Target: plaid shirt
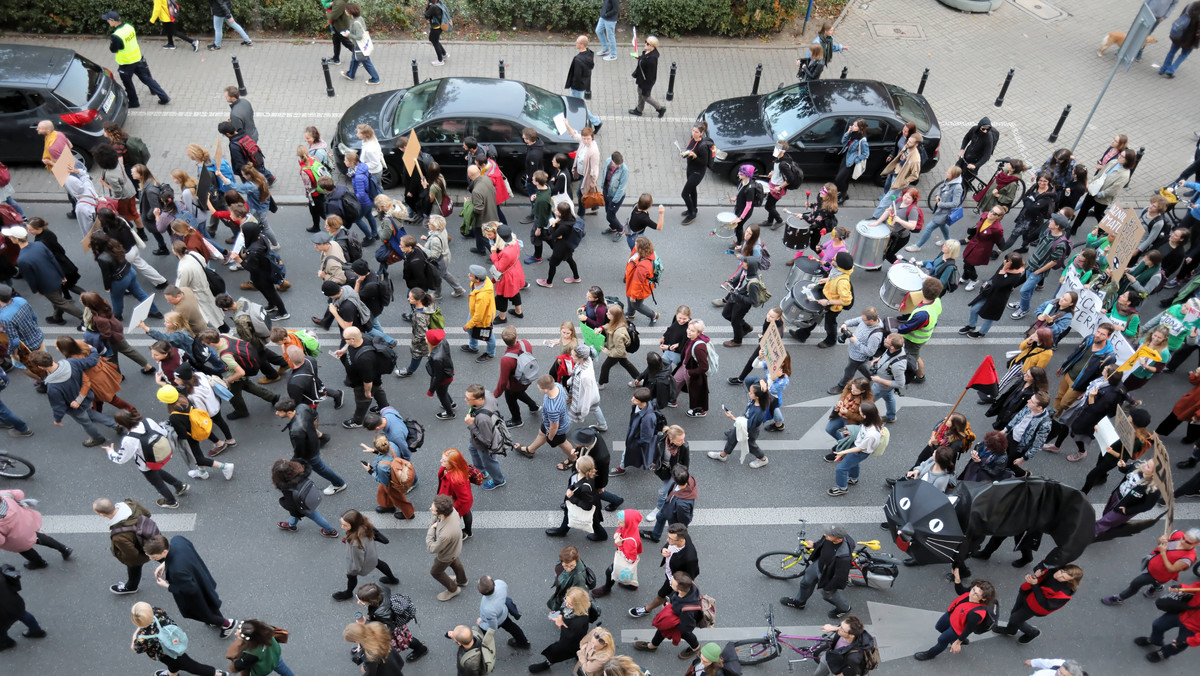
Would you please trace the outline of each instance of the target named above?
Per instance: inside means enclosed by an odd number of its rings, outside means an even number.
[[[18,344],[23,344],[31,350],[37,350],[43,345],[44,335],[37,322],[37,316],[24,298],[14,297],[11,302],[0,310],[0,328],[9,337],[9,350],[15,350]]]

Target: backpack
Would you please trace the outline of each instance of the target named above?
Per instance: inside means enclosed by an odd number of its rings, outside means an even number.
[[[940,280],[948,267],[951,271],[950,276],[945,282],[942,295],[953,292],[958,288],[959,282],[959,276],[957,268],[953,260],[947,261],[943,260],[941,264],[932,271],[932,276]]]
[[[881,434],[881,438],[876,448],[872,454],[872,457],[879,457],[883,455],[890,441],[890,431],[887,427],[883,427]]]
[[[118,527],[110,530],[110,534],[116,534],[130,532],[134,534],[140,549],[144,547],[145,544],[150,538],[161,534],[160,530],[152,519],[146,515],[139,515],[135,525]]]
[[[332,177],[337,174],[337,167],[332,157],[326,148],[317,148],[308,151],[308,156],[315,159],[320,166],[324,168],[324,175]]]
[[[746,286],[746,293],[749,297],[754,307],[760,307],[766,303],[771,297],[770,293],[766,288],[764,283],[757,277],[753,277],[748,280]]]
[[[399,624],[406,625],[415,621],[417,616],[415,606],[410,597],[399,593],[393,593],[390,598],[393,616]]]
[[[196,407],[192,407],[186,414],[190,424],[189,437],[196,441],[202,441],[206,440],[211,436],[213,425],[211,417],[206,411]],[[171,415],[186,415],[181,412],[176,412]]]
[[[759,270],[763,272],[767,271],[770,269],[772,262],[771,256],[769,251],[764,245],[761,250],[761,253],[759,265]]]
[[[585,222],[582,216],[577,216],[574,223],[571,231],[567,237],[567,243],[572,251],[578,247],[585,236]]]
[[[175,624],[162,625],[157,618],[154,618],[154,625],[158,630],[156,634],[148,635],[143,638],[157,640],[163,652],[173,658],[177,658],[186,653],[188,645],[188,638],[182,628]]]
[[[1055,261],[1055,265],[1053,269],[1064,269],[1071,258],[1072,246],[1068,235],[1064,235],[1056,240],[1052,245],[1051,250],[1052,255],[1055,247],[1059,246],[1060,243],[1066,243],[1065,253]]]
[[[270,267],[271,283],[276,286],[283,283],[286,277],[286,265],[277,252],[268,248],[267,256]]]
[[[640,337],[636,326],[633,321],[628,321],[626,326],[629,337],[629,341],[626,347],[626,351],[629,353],[637,352],[640,348]]]
[[[347,257],[346,266],[362,258],[363,249],[361,232],[354,232],[344,228],[335,239]]]
[[[363,217],[361,206],[356,196],[350,192],[345,192],[338,201],[341,207],[343,222],[346,227],[359,221]]]
[[[13,207],[5,203],[0,203],[0,225],[6,227],[20,225],[24,224],[24,217]]]
[[[513,373],[513,378],[519,383],[526,386],[533,383],[541,373],[536,359],[532,352],[522,349],[523,350],[515,355],[507,353],[502,356],[505,358],[514,358],[516,363]]]
[[[706,343],[709,363],[706,373],[707,376],[711,376],[716,374],[719,368],[719,358],[716,350],[711,341]],[[693,343],[691,350],[691,358],[695,358],[694,354],[696,345],[699,341]]]
[[[307,331],[302,330],[288,330],[290,334],[296,337],[301,342],[304,351],[306,355],[314,357],[318,356],[320,352],[320,345],[318,339]]]
[[[257,374],[260,367],[260,364],[257,352],[249,341],[226,337],[227,348],[218,355],[222,357],[227,354],[231,354],[236,364],[245,370],[248,376]]]
[[[864,648],[862,651],[862,659],[861,666],[863,674],[875,670],[882,662],[877,642],[872,638],[872,643],[870,649]],[[864,630],[863,636],[871,636]]]
[[[130,137],[125,141],[126,151],[126,157],[129,161],[129,167],[139,164],[147,164],[150,159],[150,154],[148,149],[144,142],[139,138],[135,137]]]
[[[423,444],[425,436],[425,429],[423,425],[414,419],[404,419],[407,430],[406,442],[410,451],[414,452],[418,450]]]
[[[293,490],[293,500],[296,505],[303,508],[304,511],[315,511],[321,502],[322,497],[322,493],[315,485],[311,478],[307,478],[298,487]]]
[[[369,343],[373,350],[384,360],[387,372],[394,371],[398,360],[397,354],[393,346],[389,345],[385,339],[375,334],[369,334],[370,338]],[[364,336],[365,343],[367,336]]]
[[[318,182],[321,178],[333,177],[328,165],[317,159],[311,153],[307,156],[309,161],[300,165],[301,172],[307,172],[309,176],[315,191],[322,192],[319,187]]]
[[[1169,33],[1169,38],[1174,41],[1181,41],[1188,30],[1190,23],[1190,18],[1185,10],[1172,24]]]
[[[248,135],[243,133],[241,137],[234,142],[242,149],[247,162],[257,169],[262,169],[265,165],[263,154],[256,142]]]
[[[0,566],[0,577],[4,578],[0,581],[8,585],[10,589],[17,592],[21,591],[22,585],[20,580],[21,576],[18,570],[10,564],[4,564]]]
[[[129,430],[128,434],[139,441],[146,466],[151,469],[161,469],[171,459],[171,448],[167,443],[165,453],[160,451],[161,446],[157,443],[165,436],[152,428],[147,423],[143,425],[146,430],[139,435]]]
[[[226,283],[219,274],[207,266],[207,261],[200,259],[201,264],[211,293],[215,296],[225,293],[227,288]],[[199,258],[201,256],[195,252],[189,252],[189,255],[194,254]]]
[[[11,176],[10,171],[6,165],[0,162],[0,188],[8,186],[11,180]]]
[[[762,182],[755,180],[751,180],[752,193],[751,202],[754,207],[758,207],[762,206],[765,198],[765,190]]]
[[[442,21],[441,28],[444,32],[449,33],[453,28],[453,24],[451,14],[446,3],[441,1],[435,4],[440,8]]]
[[[696,628],[711,628],[715,627],[715,617],[716,611],[714,598],[708,595],[700,594],[700,604],[685,606],[681,609],[684,611],[699,611],[700,615],[696,623]]]
[[[785,186],[790,190],[798,189],[802,183],[804,175],[798,164],[792,161],[784,161],[779,164],[780,173],[785,180]]]
[[[661,255],[656,253],[653,262],[652,273],[649,279],[650,284],[656,286],[661,283],[662,275],[666,266],[663,264]]]
[[[477,661],[479,666],[479,671],[470,673],[488,674],[492,673],[496,663],[495,630],[490,629],[483,633],[476,627],[472,629],[472,634],[476,642],[475,646],[465,651],[459,659],[459,664],[468,666],[468,672],[471,664]]]
[[[199,370],[211,375],[222,375],[225,371],[225,366],[213,349],[210,348],[201,341],[199,337],[194,337],[191,349],[187,355],[189,361],[195,369]]]
[[[476,415],[491,415],[495,420],[493,428],[493,433],[488,452],[494,455],[507,456],[509,450],[513,449],[515,445],[510,431],[502,418],[491,411],[485,410],[480,410]]]
[[[429,321],[429,329],[445,329],[445,320],[439,305],[430,316]]]

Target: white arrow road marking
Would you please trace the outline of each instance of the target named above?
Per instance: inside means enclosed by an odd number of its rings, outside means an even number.
[[[795,403],[783,406],[786,408],[795,408],[799,407],[808,408],[820,408],[829,409],[840,400],[840,395],[831,395],[802,402]],[[950,403],[922,399],[908,396],[897,397],[897,409],[904,407],[927,407],[950,406]]]

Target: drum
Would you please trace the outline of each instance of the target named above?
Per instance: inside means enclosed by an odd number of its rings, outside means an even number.
[[[893,309],[899,310],[904,298],[910,293],[921,290],[926,275],[915,265],[908,263],[898,263],[891,266],[880,289],[880,297],[882,302]]]
[[[783,240],[784,247],[794,250],[802,250],[808,245],[809,241],[810,224],[799,216],[790,216],[786,219]]]
[[[783,319],[794,328],[807,328],[815,325],[820,321],[825,308],[815,300],[819,293],[815,285],[805,284],[790,287],[780,306],[783,310]],[[810,300],[805,292],[806,288],[815,297]]]
[[[863,220],[858,223],[847,245],[849,253],[853,256],[856,267],[868,270],[877,270],[882,267],[883,257],[890,234],[890,228],[884,224],[874,225],[874,220]]]
[[[785,284],[785,288],[789,289],[796,285],[803,286],[814,282],[825,277],[826,273],[820,261],[806,256],[802,256],[795,259],[791,270]]]

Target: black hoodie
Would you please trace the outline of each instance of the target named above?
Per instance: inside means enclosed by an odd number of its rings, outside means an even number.
[[[545,170],[545,155],[544,142],[539,136],[532,145],[528,144],[524,162],[525,179],[531,183],[533,175],[536,171]]]
[[[586,91],[590,88],[591,73],[594,66],[594,52],[588,48],[577,53],[572,60],[564,87],[569,90]]]
[[[983,117],[976,126],[972,127],[963,137],[961,148],[963,152],[962,160],[967,164],[975,165],[977,168],[988,162],[991,157],[999,137],[998,131],[992,124],[988,117]],[[982,126],[990,127],[987,132],[980,131]]]

